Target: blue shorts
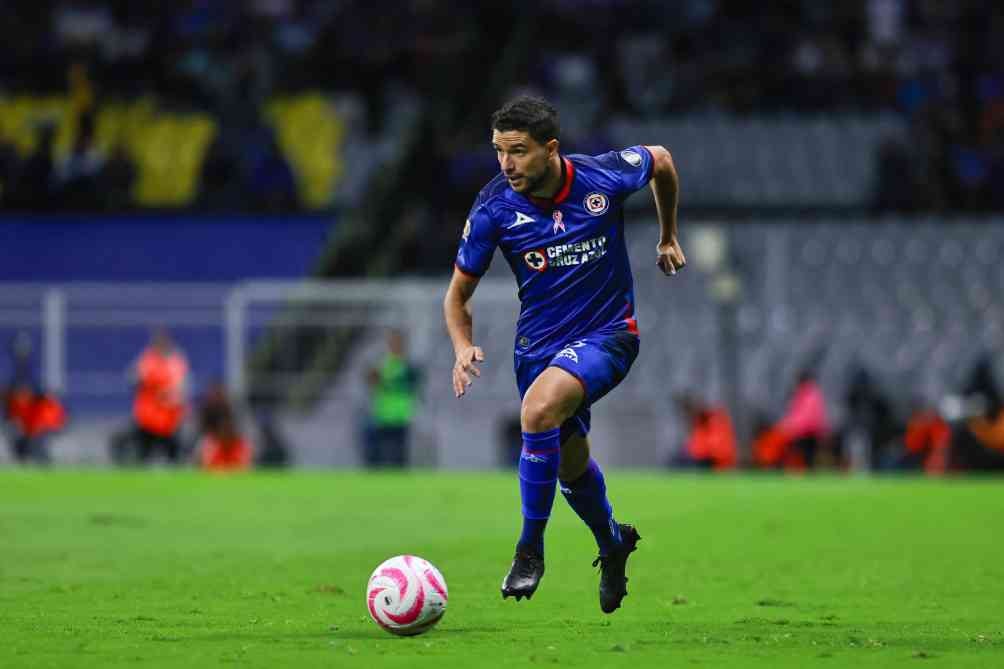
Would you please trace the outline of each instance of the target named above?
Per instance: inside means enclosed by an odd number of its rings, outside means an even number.
[[[586,398],[575,414],[562,425],[562,442],[574,430],[585,436],[589,432],[591,421],[590,406],[608,393],[624,379],[639,352],[639,337],[625,329],[591,334],[569,342],[551,358],[523,358],[515,356],[515,372],[521,400],[534,381],[548,366],[560,367],[577,378],[585,390]]]

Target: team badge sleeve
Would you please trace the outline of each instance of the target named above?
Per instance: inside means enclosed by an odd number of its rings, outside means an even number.
[[[474,276],[481,276],[487,271],[498,243],[498,229],[483,208],[475,208],[465,222],[459,247],[455,262],[458,269],[467,274]]]
[[[643,146],[637,145],[618,151],[613,151],[598,157],[600,162],[614,181],[620,191],[617,195],[625,197],[646,186],[652,177],[653,163],[653,158],[650,152]]]

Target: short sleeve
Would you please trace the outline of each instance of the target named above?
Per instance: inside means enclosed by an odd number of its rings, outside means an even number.
[[[455,262],[458,269],[466,274],[480,277],[486,272],[490,264],[498,242],[498,229],[493,222],[483,207],[475,207],[471,212],[465,223],[461,240]]]
[[[598,160],[621,189],[620,196],[625,197],[646,186],[652,177],[653,161],[652,155],[648,149],[640,144],[618,151],[613,151],[597,156]]]

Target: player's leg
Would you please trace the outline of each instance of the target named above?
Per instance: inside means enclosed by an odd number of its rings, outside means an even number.
[[[559,470],[561,447],[561,425],[574,414],[585,398],[584,389],[575,377],[560,368],[548,367],[536,378],[524,397],[521,410],[521,423],[523,434],[523,450],[520,460],[521,495],[523,503],[524,527],[519,544],[533,547],[542,554],[544,529],[552,507]]]
[[[148,432],[139,426],[136,426],[134,436],[137,449],[137,458],[140,463],[147,464],[150,460],[152,456],[156,438],[153,434]]]
[[[589,429],[589,407],[608,393],[624,379],[638,353],[638,338],[629,332],[614,332],[594,335],[573,342],[552,360],[551,365],[564,369],[578,379],[586,394],[584,406],[575,416],[581,427],[579,434],[569,439],[562,450],[562,459],[566,462],[561,477],[562,492],[569,504],[593,532],[599,549],[599,556],[593,564],[601,564],[599,595],[601,608],[606,614],[616,610],[627,593],[626,562],[641,537],[633,526],[616,522],[607,495],[605,479],[599,465],[589,457],[589,444],[585,436]]]
[[[569,505],[592,532],[596,540],[600,555],[608,555],[621,544],[621,536],[620,527],[613,518],[613,511],[608,499],[604,475],[598,464],[591,458],[588,438],[577,431],[561,445],[561,465],[559,471],[559,485],[562,493]]]
[[[180,433],[176,432],[162,438],[162,442],[167,460],[172,464],[178,464],[181,456],[181,450]]]
[[[521,412],[521,422],[523,446],[518,465],[523,523],[512,566],[502,585],[502,597],[514,596],[519,599],[533,595],[544,572],[544,531],[553,505],[560,461],[561,426],[577,409],[585,397],[584,390],[575,377],[560,369],[548,367],[536,376],[524,394]]]

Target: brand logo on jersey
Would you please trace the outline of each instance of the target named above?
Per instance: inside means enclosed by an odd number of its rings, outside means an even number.
[[[566,231],[565,225],[563,222],[563,215],[561,211],[555,210],[552,215],[553,222],[553,233],[557,234],[560,229],[561,233]]]
[[[471,223],[469,217],[465,223],[462,234],[463,241],[467,241],[470,233],[471,227]]]
[[[526,223],[532,223],[535,221],[532,217],[525,214],[517,211],[515,221],[506,228],[510,229]]]
[[[620,156],[629,164],[634,167],[638,167],[642,165],[642,157],[639,153],[632,149],[626,149],[620,152]]]
[[[605,236],[601,236],[583,241],[556,245],[547,247],[545,251],[547,260],[547,266],[564,267],[584,264],[590,261],[603,257],[606,253],[606,246],[607,240]]]
[[[548,261],[546,256],[539,250],[532,250],[525,253],[523,257],[525,262],[529,268],[542,273],[548,266]]]
[[[561,358],[565,358],[569,359],[575,363],[579,362],[577,353],[571,348],[564,348],[556,354],[555,359]]]
[[[583,201],[583,205],[588,212],[593,216],[597,216],[601,215],[607,211],[609,204],[607,196],[598,192],[593,192],[586,196]]]

